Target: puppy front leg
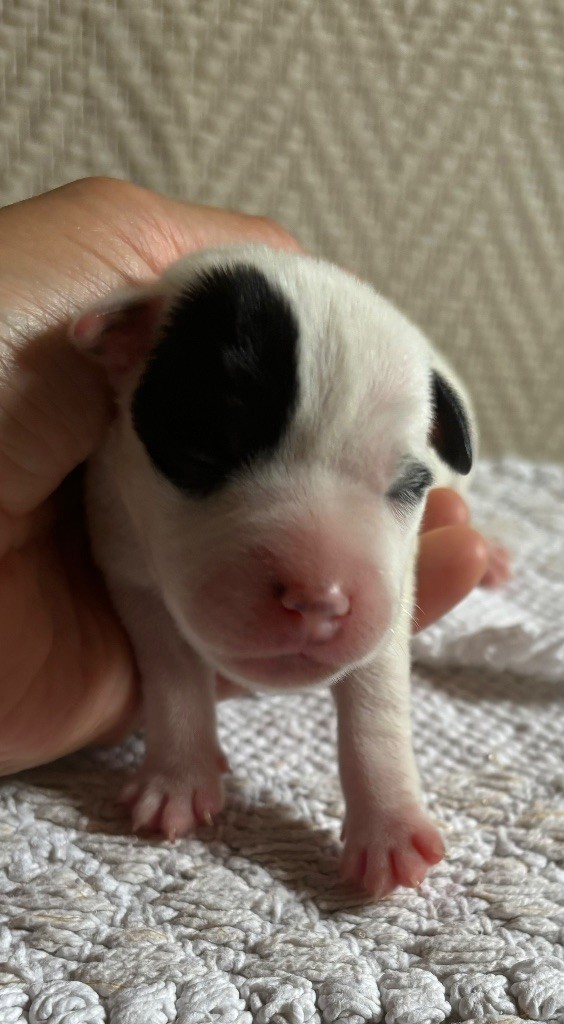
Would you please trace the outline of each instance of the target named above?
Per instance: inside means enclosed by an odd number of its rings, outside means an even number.
[[[216,733],[214,678],[211,671],[178,632],[174,622],[158,596],[147,589],[121,586],[112,590],[114,599],[132,641],[142,681],[146,750],[145,760],[135,779],[125,786],[120,799],[131,808],[133,828],[161,832],[170,839],[186,833],[198,823],[210,824],[223,802],[221,774],[227,767]]]
[[[419,780],[411,742],[409,686],[410,662],[406,629],[404,643],[397,639],[372,663],[354,672],[333,687],[338,716],[339,765],[346,806],[344,829],[344,848],[341,870],[344,879],[361,885],[373,896],[382,897],[399,885],[415,887],[424,879],[429,867],[442,859],[445,850],[440,834],[421,805]]]

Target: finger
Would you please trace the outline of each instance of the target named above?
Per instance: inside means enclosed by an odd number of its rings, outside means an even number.
[[[466,503],[460,494],[449,488],[435,488],[430,491],[427,500],[421,528],[421,533],[447,526],[465,525],[469,523],[469,511]]]
[[[243,213],[213,207],[199,206],[168,199],[162,196],[152,197],[153,202],[157,201],[155,208],[156,217],[162,217],[162,225],[168,224],[168,234],[175,247],[174,258],[188,251],[194,251],[215,246],[245,242],[252,242],[265,244],[274,248],[297,252],[304,251],[297,239],[276,222],[266,217],[248,215]]]
[[[142,727],[143,719],[141,705],[141,688],[138,680],[136,685],[131,687],[122,706],[118,717],[112,716],[111,724],[107,725],[105,721],[95,722],[95,728],[89,734],[88,743],[109,746],[117,745],[123,741],[133,732]]]
[[[140,701],[140,692],[129,641],[110,604],[100,579],[81,564],[66,567],[55,544],[42,541],[7,555],[0,563],[0,613],[2,649],[0,680],[0,774],[10,773],[53,760],[93,742],[109,742],[122,735],[135,724]]]
[[[12,515],[0,509],[0,560],[8,552],[22,548],[25,544],[47,534],[52,527],[55,519],[55,502],[48,501],[30,513],[22,515]]]
[[[69,472],[89,455],[99,441],[110,415],[110,397],[101,372],[65,343],[54,338],[43,338],[9,353],[0,353],[1,368],[0,373],[0,499],[2,510],[12,517],[24,516],[33,511],[50,496]]]
[[[463,599],[482,580],[488,564],[488,551],[486,542],[478,532],[466,525],[444,527],[425,533],[421,539],[417,576],[417,592],[414,631],[421,630],[438,619]]]

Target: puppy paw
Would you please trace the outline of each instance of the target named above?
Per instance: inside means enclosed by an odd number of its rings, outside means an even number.
[[[341,875],[344,880],[364,888],[372,897],[381,898],[393,891],[397,886],[418,887],[424,879],[430,867],[440,861],[444,855],[444,845],[439,831],[421,808],[416,805],[392,812],[385,811],[347,822],[343,831],[345,843],[341,864]]]
[[[485,573],[480,582],[481,586],[493,588],[499,586],[508,581],[511,577],[511,559],[509,551],[501,545],[493,542],[488,542],[488,566]]]
[[[137,832],[161,834],[171,841],[190,832],[198,825],[212,825],[215,816],[223,807],[223,790],[221,773],[227,770],[227,763],[223,755],[218,755],[215,764],[194,766],[184,771],[154,768],[143,766],[135,778],[124,787],[118,801],[130,808],[133,831]]]

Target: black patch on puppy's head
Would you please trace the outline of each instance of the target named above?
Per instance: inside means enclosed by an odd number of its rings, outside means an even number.
[[[164,324],[161,336],[151,354],[132,401],[133,425],[156,468],[176,486],[193,497],[203,497],[218,490],[238,471],[256,459],[267,457],[279,445],[298,399],[298,323],[286,298],[254,267],[241,265],[207,271],[181,295]]]
[[[432,370],[432,391],[434,410],[434,419],[431,437],[431,443],[439,456],[450,468],[462,475],[467,475],[472,468],[473,454],[472,436],[469,418],[462,399],[449,382],[438,371]]]

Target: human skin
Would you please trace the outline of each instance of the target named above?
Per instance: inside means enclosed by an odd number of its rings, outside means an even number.
[[[0,774],[8,774],[55,759],[94,742],[114,742],[139,723],[140,690],[129,642],[108,600],[102,580],[89,557],[80,498],[80,465],[96,446],[111,415],[111,399],[103,374],[67,343],[68,323],[79,310],[119,287],[150,280],[183,253],[220,244],[254,241],[299,251],[300,245],[278,225],[266,219],[174,201],[124,181],[92,177],[0,210],[0,646]],[[424,628],[461,600],[483,578],[489,557],[486,542],[469,524],[467,506],[456,492],[439,488],[429,495],[423,524],[418,567],[417,628]],[[221,683],[218,695],[230,696],[230,688]]]

